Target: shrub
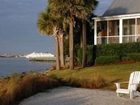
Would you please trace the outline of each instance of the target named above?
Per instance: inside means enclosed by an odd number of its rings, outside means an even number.
[[[129,53],[140,53],[140,43],[138,42],[134,43],[130,43],[116,44],[111,44],[101,45],[97,45],[96,49],[97,61],[97,63],[99,58],[99,64],[100,62],[100,58],[101,60],[102,58],[102,56],[118,56],[119,60],[121,61],[125,60],[124,61],[134,60],[139,61],[138,59],[140,58],[134,58],[135,54],[129,55]],[[107,64],[109,63],[107,59],[106,62],[107,60],[106,64]],[[103,62],[105,63],[104,59]],[[99,57],[101,56],[101,58]],[[128,57],[129,56],[131,57]]]
[[[87,64],[89,65],[93,65],[94,63],[95,56],[94,55],[94,50],[92,45],[88,45],[90,46],[87,46]]]
[[[128,59],[134,61],[140,61],[140,53],[131,53],[127,54]]]
[[[82,48],[78,48],[76,54],[77,55],[76,58],[78,64],[81,65],[82,63]]]
[[[140,52],[140,43],[138,42],[134,43],[130,43],[116,44],[111,44],[101,45],[97,45],[97,47],[96,52],[97,56],[112,56],[116,55],[120,57],[120,56],[123,57],[127,55],[129,53],[136,53]]]
[[[94,63],[94,61],[95,57],[93,47],[95,46],[91,45],[88,45],[87,48],[87,52],[86,50],[87,56],[87,60],[86,58],[87,62],[87,65],[93,65]],[[83,51],[82,53],[82,48],[77,47],[76,50],[77,50],[76,53],[76,59],[78,64],[81,65],[82,63],[82,59],[83,55],[82,57]]]
[[[119,57],[117,56],[99,56],[101,57],[97,57],[96,60],[96,64],[101,64],[102,65],[106,64],[117,63],[119,61]]]

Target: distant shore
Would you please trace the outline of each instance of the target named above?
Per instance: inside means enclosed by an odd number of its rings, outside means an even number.
[[[21,57],[21,55],[0,55],[0,58],[16,58]]]

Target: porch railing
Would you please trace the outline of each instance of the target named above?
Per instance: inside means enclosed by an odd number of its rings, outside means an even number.
[[[117,34],[116,36],[98,36],[97,39],[97,44],[106,44],[115,43],[119,43],[120,42],[120,38]],[[136,42],[140,42],[140,35],[123,35],[122,39],[122,43]]]

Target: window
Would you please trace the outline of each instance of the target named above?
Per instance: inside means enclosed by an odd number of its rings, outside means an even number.
[[[109,21],[109,36],[118,36],[119,34],[119,20],[111,20],[113,21]]]
[[[123,43],[135,42],[135,36],[136,38],[135,33],[135,19],[127,19],[123,20]]]
[[[135,35],[135,19],[125,19],[123,22],[123,35]]]

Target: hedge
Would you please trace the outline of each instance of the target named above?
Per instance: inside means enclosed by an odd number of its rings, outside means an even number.
[[[121,56],[125,56],[129,53],[140,53],[140,43],[138,42],[134,43],[129,43],[117,44],[113,44],[99,45],[96,46],[96,55],[99,56],[115,56],[113,55]]]
[[[117,56],[99,56],[101,57],[97,57],[96,60],[96,64],[101,64],[102,65],[106,64],[110,64],[119,62],[119,57]]]
[[[96,47],[96,64],[106,64],[113,63],[117,61],[127,61],[125,60],[130,61],[128,60],[133,61],[140,61],[140,43],[138,42],[134,42],[136,43],[128,43],[118,44],[114,44],[98,45]]]
[[[94,50],[94,46],[92,45],[88,45],[87,48],[86,52],[87,54],[86,59],[88,67],[89,65],[93,65],[94,63],[96,52],[95,51],[97,50]],[[82,63],[82,59],[83,55],[82,57],[83,51],[82,53],[82,48],[81,48],[78,46],[76,46],[76,58],[75,56],[77,63],[81,65]]]
[[[135,61],[140,61],[140,53],[131,53],[127,54],[127,56],[128,60]]]

